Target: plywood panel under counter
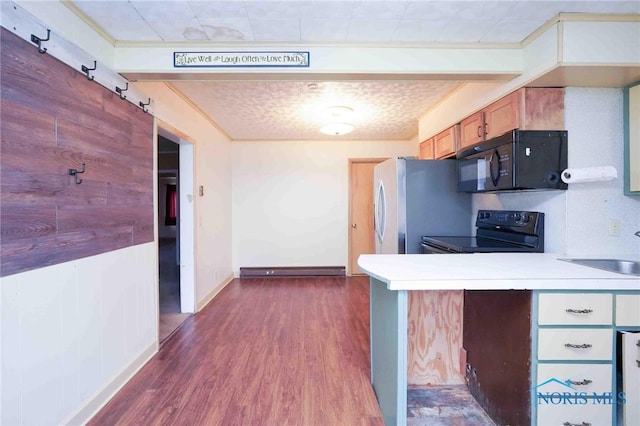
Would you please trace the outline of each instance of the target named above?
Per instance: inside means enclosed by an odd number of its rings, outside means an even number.
[[[462,347],[462,329],[463,291],[415,291],[409,292],[408,333],[408,385],[426,385],[463,384],[464,378],[460,370],[460,351]]]

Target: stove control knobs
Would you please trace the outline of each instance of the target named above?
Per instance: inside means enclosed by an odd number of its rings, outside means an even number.
[[[520,213],[516,213],[514,216],[516,221],[518,222],[522,219],[522,215]]]
[[[523,222],[526,223],[528,223],[530,221],[531,217],[529,215],[525,214],[523,218]]]

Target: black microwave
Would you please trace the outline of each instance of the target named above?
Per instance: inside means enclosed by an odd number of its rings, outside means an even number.
[[[480,192],[514,190],[528,190],[567,189],[567,184],[562,181],[561,174],[567,167],[567,131],[515,130],[491,139],[458,153],[456,161],[457,165],[457,192]]]

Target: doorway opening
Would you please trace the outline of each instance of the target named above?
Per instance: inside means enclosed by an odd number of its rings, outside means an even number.
[[[192,251],[188,248],[193,245],[193,207],[184,195],[192,193],[188,185],[193,182],[193,167],[192,146],[174,135],[159,128],[157,144],[158,172],[158,208],[157,212],[158,222],[159,320],[159,343],[164,341],[195,311]]]

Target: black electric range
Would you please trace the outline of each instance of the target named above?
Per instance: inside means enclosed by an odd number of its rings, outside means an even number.
[[[544,252],[544,213],[536,212],[501,210],[479,210],[476,219],[476,236],[423,236],[421,242],[422,252],[426,254],[439,253],[473,253],[506,252]]]

